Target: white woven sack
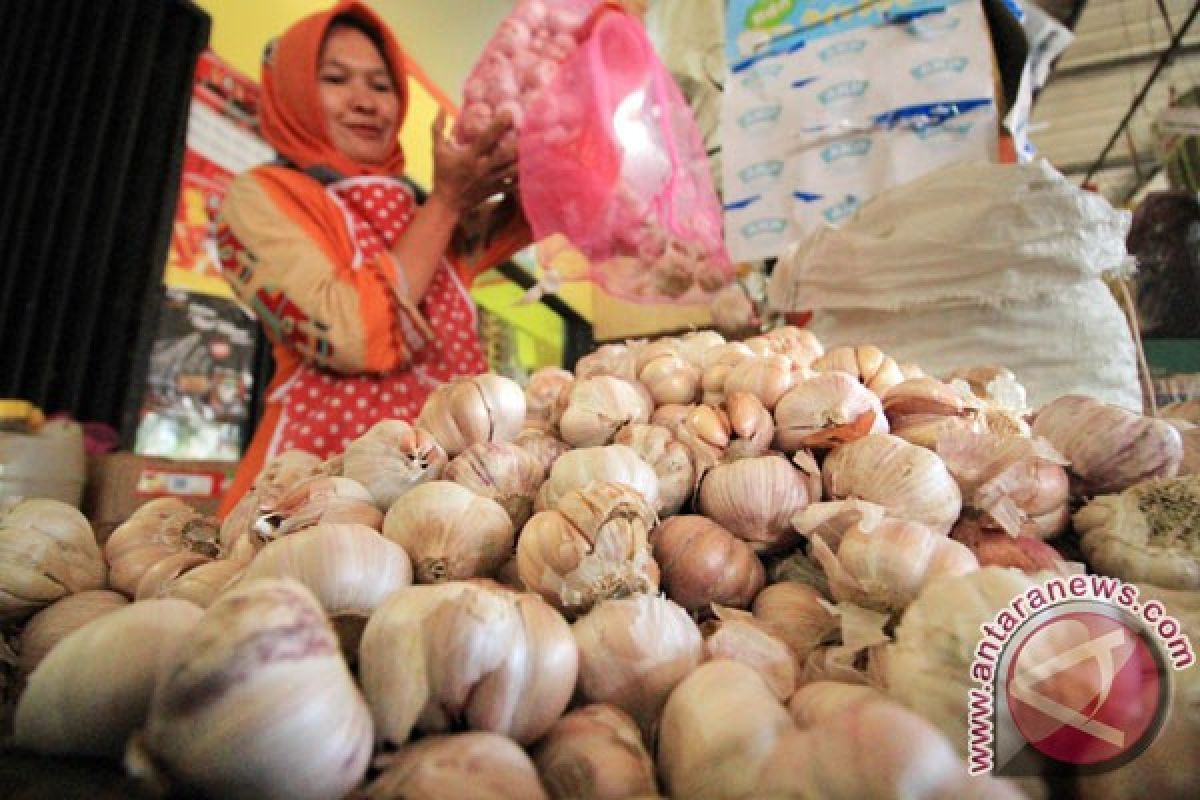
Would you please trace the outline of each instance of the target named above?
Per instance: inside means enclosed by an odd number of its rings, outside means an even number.
[[[1124,316],[1105,283],[1093,279],[1024,302],[1001,306],[957,304],[934,307],[925,306],[898,312],[855,310],[817,312],[811,327],[827,347],[873,343],[901,363],[914,363],[939,378],[958,368],[982,365],[1002,365],[1011,369],[1026,388],[1029,406],[1035,409],[1064,394],[1081,393],[1140,413],[1142,404],[1134,341]]]

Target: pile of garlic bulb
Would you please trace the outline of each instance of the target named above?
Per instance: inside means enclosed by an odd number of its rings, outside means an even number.
[[[1011,596],[1044,575],[1103,570],[1112,558],[1086,563],[1060,543],[1085,530],[1084,559],[1116,536],[1107,530],[1171,488],[1172,536],[1155,539],[1155,560],[1186,564],[1171,588],[1194,588],[1200,497],[1193,479],[1171,484],[1186,463],[1178,427],[1081,397],[1063,397],[1036,411],[1019,407],[1016,377],[999,368],[980,369],[940,380],[869,345],[826,350],[810,332],[786,326],[737,342],[710,331],[602,346],[569,371],[541,369],[523,386],[496,373],[459,379],[437,389],[415,421],[382,421],[328,461],[294,450],[272,460],[228,518],[215,520],[172,498],[147,502],[99,546],[85,517],[55,500],[29,500],[0,507],[0,623],[18,649],[6,690],[15,707],[14,744],[40,754],[110,757],[147,786],[223,798],[531,798],[911,798],[1044,796],[1044,785],[968,776],[964,725],[973,635]],[[1193,717],[1175,722],[1171,736],[1200,736]],[[1151,582],[1166,568],[1117,576]],[[1182,782],[1190,796],[1200,795],[1200,774]]]

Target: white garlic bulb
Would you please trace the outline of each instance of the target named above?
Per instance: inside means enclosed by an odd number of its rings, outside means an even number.
[[[629,446],[645,462],[653,467],[658,478],[659,500],[656,509],[661,516],[676,514],[691,497],[695,485],[696,475],[690,450],[668,429],[659,425],[633,423],[622,428],[615,437],[614,443]]]
[[[698,506],[701,512],[761,552],[781,550],[794,540],[790,518],[814,500],[812,481],[802,472],[779,455],[768,455],[717,465],[705,475],[698,492]]]
[[[513,442],[535,457],[543,469],[545,475],[549,475],[550,470],[559,457],[570,450],[570,446],[553,436],[534,429],[526,428],[514,438]]]
[[[714,603],[725,606],[747,608],[765,584],[765,568],[750,544],[737,537],[707,517],[696,515],[681,515],[666,520],[651,533],[651,541],[654,556],[662,572],[662,583],[668,597],[689,611],[697,612]]]
[[[18,651],[18,673],[27,677],[54,646],[66,636],[95,619],[130,603],[126,596],[111,590],[99,589],[84,591],[64,597],[43,609],[29,619],[21,630]]]
[[[522,429],[526,414],[525,393],[518,383],[508,378],[494,373],[459,378],[436,388],[429,397],[417,418],[416,426],[431,433],[448,457],[452,458],[474,443],[486,441],[511,441]]]
[[[479,495],[495,501],[508,513],[515,530],[520,530],[532,513],[533,500],[546,475],[546,470],[536,457],[517,443],[503,442],[475,443],[449,462],[443,474],[443,479],[457,483]]]
[[[799,382],[781,397],[775,409],[775,446],[786,452],[793,452],[804,447],[829,448],[859,438],[870,433],[888,433],[888,422],[879,398],[849,373],[834,370],[821,373]]]
[[[839,628],[839,620],[830,610],[831,606],[820,592],[812,586],[793,582],[777,582],[766,587],[755,596],[751,610],[756,620],[788,645],[799,663],[804,662],[812,652],[820,646],[831,642]]]
[[[578,668],[578,651],[565,619],[537,596],[479,582],[450,582],[429,586],[418,585],[397,590],[371,615],[362,638],[359,656],[361,683],[376,723],[379,739],[401,745],[415,728],[427,733],[440,733],[458,725],[507,735],[525,745],[539,739],[563,713],[574,690]]]
[[[105,563],[90,523],[77,509],[65,503],[50,499],[24,499],[0,511],[0,619],[21,619],[71,593],[104,587],[107,572]]]
[[[338,648],[338,642],[316,598],[306,587],[293,580],[262,579],[246,583],[222,595],[207,611],[166,664],[157,683],[146,724],[127,754],[126,768],[144,780],[177,783],[211,796],[243,800],[339,800],[360,782],[366,771],[373,746],[373,729],[369,711]]]
[[[104,552],[110,567],[110,585],[130,597],[135,597],[139,583],[150,570],[157,568],[173,574],[217,558],[221,551],[219,540],[220,526],[216,519],[201,514],[186,503],[174,497],[163,497],[144,504],[124,523],[115,529],[105,544]]]
[[[100,616],[64,637],[33,671],[18,703],[14,724],[14,740],[20,746],[42,754],[117,757],[123,753],[129,737],[145,720],[159,673],[185,639],[191,635],[202,613],[195,605],[178,599],[153,599],[127,605]]]
[[[647,751],[636,723],[626,712],[611,704],[588,704],[563,715],[537,745],[532,755],[543,783],[554,800],[617,800],[657,794],[654,762]]]
[[[704,647],[705,659],[709,661],[723,659],[735,660],[752,667],[761,675],[771,690],[781,702],[786,702],[796,689],[797,671],[796,658],[790,647],[767,626],[762,624],[750,613],[714,605],[715,620],[707,621],[701,628],[705,638]]]
[[[605,344],[579,359],[575,367],[575,375],[577,381],[599,376],[612,376],[628,381],[637,381],[637,350],[626,344]]]
[[[267,462],[256,478],[251,490],[244,494],[222,522],[220,529],[220,545],[223,553],[244,552],[247,545],[256,550],[263,543],[255,529],[263,513],[263,506],[274,503],[295,484],[314,475],[328,474],[327,466],[315,455],[299,450],[288,450]]]
[[[905,376],[895,361],[873,345],[863,345],[855,347],[837,347],[825,353],[811,364],[812,369],[819,372],[834,371],[846,372],[854,376],[865,386],[881,397],[892,387],[905,380]]]
[[[139,601],[155,597],[174,597],[187,600],[202,608],[207,608],[220,593],[233,584],[242,573],[246,565],[241,561],[233,559],[208,560],[182,554],[161,561],[145,573],[139,582],[135,598]]]
[[[684,334],[678,338],[677,352],[693,365],[701,369],[705,368],[705,358],[706,354],[716,348],[726,344],[725,337],[717,331],[711,330],[699,330]]]
[[[411,426],[403,420],[385,420],[375,424],[371,429],[348,445],[342,458],[342,475],[361,484],[368,491],[380,512],[386,512],[399,496],[421,483],[438,479],[447,462],[447,454],[431,433]]]
[[[832,499],[859,498],[886,508],[888,516],[924,523],[937,535],[946,535],[959,517],[962,501],[960,490],[941,459],[934,453],[889,434],[872,434],[834,449],[822,467],[826,494]]]
[[[522,748],[508,737],[485,731],[470,731],[462,733],[430,736],[408,745],[395,753],[384,755],[374,765],[383,771],[364,790],[365,800],[435,800],[470,797],[476,800],[546,800],[547,795],[532,761]]]
[[[523,428],[552,434],[557,432],[559,418],[566,405],[564,397],[568,396],[576,377],[570,372],[562,368],[549,366],[537,369],[532,373],[524,390],[526,401],[526,415]]]
[[[625,445],[614,444],[600,447],[580,448],[566,452],[555,461],[535,500],[534,509],[538,511],[553,509],[562,497],[575,490],[583,488],[593,481],[607,481],[624,484],[637,491],[653,509],[659,506],[659,479],[653,467],[645,462],[633,449]]]
[[[270,540],[321,523],[355,523],[378,529],[384,516],[376,506],[376,499],[364,486],[355,480],[340,476],[319,475],[300,481],[274,501],[259,505],[263,513],[256,525],[256,531],[263,539]]]
[[[460,484],[440,480],[423,484],[402,495],[387,513],[383,526],[383,535],[401,546],[412,560],[417,583],[429,583],[489,576],[510,557],[515,542],[513,522],[506,510],[493,500],[476,494]]]
[[[632,382],[608,375],[576,380],[570,393],[568,403],[559,421],[559,432],[565,442],[577,448],[602,446],[611,443],[616,433],[627,423],[647,423],[654,406]]]
[[[677,353],[661,353],[641,367],[638,376],[640,381],[647,389],[657,405],[689,403],[696,399],[700,387],[701,371]]]
[[[779,400],[795,383],[798,377],[798,367],[786,356],[774,354],[742,360],[729,371],[722,388],[725,395],[735,392],[747,392],[759,398],[768,410],[774,410]]]

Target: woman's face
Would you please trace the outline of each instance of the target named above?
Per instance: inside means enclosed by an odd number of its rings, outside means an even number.
[[[399,96],[384,58],[370,38],[357,29],[336,25],[330,31],[323,46],[318,66],[318,79],[320,99],[334,146],[347,157],[364,164],[377,165],[384,163],[396,138],[399,112]]]

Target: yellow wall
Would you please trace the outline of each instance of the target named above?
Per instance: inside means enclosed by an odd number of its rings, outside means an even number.
[[[259,80],[261,54],[267,41],[304,16],[330,7],[330,0],[228,0],[197,0],[197,4],[213,18],[209,46],[220,57],[255,80]],[[408,172],[411,178],[426,187],[430,186],[432,171],[430,130],[440,104],[430,89],[417,80],[409,79],[410,94],[409,113],[400,137],[408,160]]]

